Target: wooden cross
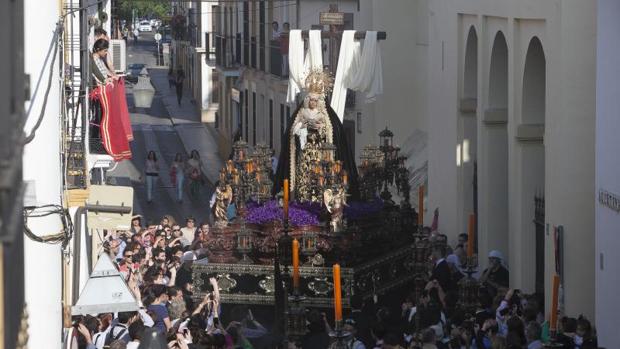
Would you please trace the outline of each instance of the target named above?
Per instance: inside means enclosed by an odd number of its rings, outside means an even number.
[[[329,70],[334,77],[336,75],[339,53],[343,32],[343,28],[344,23],[343,21],[344,13],[338,11],[338,4],[331,4],[328,13],[321,13],[321,23],[319,24],[325,25],[325,24],[329,25],[329,31],[321,31],[321,37],[329,40]],[[357,40],[361,40],[364,39],[366,35],[366,31],[356,31],[353,37]],[[387,32],[381,31],[377,33],[377,40],[387,40]],[[302,30],[302,38],[307,39],[309,36],[309,30]]]

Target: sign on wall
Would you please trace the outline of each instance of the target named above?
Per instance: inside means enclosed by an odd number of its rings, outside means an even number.
[[[320,15],[319,23],[322,25],[344,25],[344,13],[342,12],[321,12]]]
[[[602,189],[600,189],[599,192],[599,197],[598,199],[600,204],[620,213],[620,196]]]

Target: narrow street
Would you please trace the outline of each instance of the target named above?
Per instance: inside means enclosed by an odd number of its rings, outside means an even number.
[[[179,130],[194,129],[208,134],[207,129],[200,122],[199,116],[190,100],[189,92],[185,90],[181,108],[175,106],[180,115],[171,115],[165,102],[172,99],[176,105],[175,89],[167,87],[167,67],[156,65],[156,54],[157,46],[152,33],[144,33],[140,35],[138,43],[134,44],[133,40],[128,40],[127,55],[127,64],[142,63],[146,65],[156,92],[150,109],[134,108],[131,85],[127,83],[127,97],[135,140],[131,144],[133,158],[129,161],[123,161],[114,169],[108,172],[107,183],[118,185],[131,185],[134,189],[134,213],[143,215],[147,221],[155,221],[167,213],[183,224],[185,217],[192,216],[199,222],[209,220],[209,201],[214,189],[209,170],[204,167],[219,166],[217,161],[209,161],[213,149],[208,149],[208,143],[200,148],[188,140],[182,142]],[[190,197],[188,180],[185,180],[183,202],[179,204],[176,199],[176,189],[170,178],[170,168],[177,153],[181,153],[187,158],[191,149],[198,149],[203,162],[203,172],[207,173],[205,185],[201,187],[199,197]],[[146,186],[144,179],[144,166],[147,154],[151,149],[156,153],[159,167],[159,177],[153,191],[153,203],[147,203]]]

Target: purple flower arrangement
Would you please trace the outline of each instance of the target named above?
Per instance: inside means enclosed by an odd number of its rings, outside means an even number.
[[[320,218],[324,210],[323,205],[319,203],[306,203],[292,202],[289,206],[289,224],[293,226],[318,225],[320,222]],[[271,222],[283,220],[283,209],[276,200],[270,200],[261,205],[253,202],[247,204],[247,210],[246,221],[255,224],[266,224]],[[344,214],[347,219],[354,220],[371,217],[379,213],[383,208],[383,201],[379,198],[375,198],[375,200],[370,202],[351,202],[345,207]]]
[[[248,205],[248,211],[246,217],[246,222],[257,224],[264,224],[276,221],[283,221],[283,208],[279,206],[277,200],[271,200],[261,205]],[[292,226],[317,225],[319,224],[319,214],[321,209],[321,205],[308,205],[293,203],[289,207],[289,224]]]

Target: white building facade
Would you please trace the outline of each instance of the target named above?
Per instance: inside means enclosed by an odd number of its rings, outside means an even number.
[[[620,3],[612,0],[598,0],[597,34],[596,111],[596,180],[595,184],[596,196],[596,247],[595,251],[596,305],[596,324],[598,332],[599,346],[612,348],[620,342],[620,334],[614,321],[620,309],[620,304],[617,300],[617,291],[620,284],[620,258],[618,252],[620,248],[620,237],[617,230],[620,225],[620,164],[617,160],[617,151],[620,147],[617,135],[620,131],[620,117],[618,117],[620,89],[617,82],[620,77],[620,72],[616,58],[620,52],[620,43],[617,39],[620,34],[620,23],[617,19],[620,14]]]
[[[215,76],[215,62],[213,52],[213,42],[211,34],[213,30],[213,19],[220,13],[216,2],[179,1],[173,3],[173,10],[174,16],[181,16],[185,18],[186,30],[185,36],[173,37],[171,48],[173,53],[170,67],[176,71],[180,66],[186,73],[185,88],[190,91],[191,101],[201,116],[201,121],[207,123],[214,123],[218,105],[218,96],[212,92],[217,83]]]
[[[441,211],[440,230],[453,237],[464,231],[469,213],[477,214],[478,247],[481,265],[485,265],[488,251],[498,249],[505,255],[510,269],[510,285],[526,292],[545,290],[546,300],[550,300],[550,282],[555,271],[554,232],[564,231],[560,249],[564,256],[557,269],[562,272],[563,302],[566,314],[594,316],[594,239],[591,233],[594,222],[594,152],[596,3],[577,1],[475,1],[463,2],[446,0],[430,2],[431,35],[429,57],[429,208],[439,207]],[[542,229],[535,229],[535,197],[544,198]]]

